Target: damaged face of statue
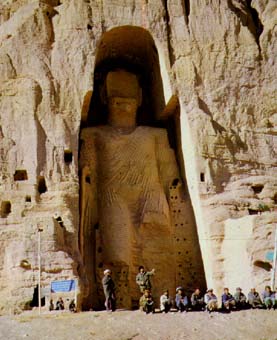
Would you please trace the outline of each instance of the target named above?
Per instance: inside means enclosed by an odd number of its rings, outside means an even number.
[[[136,114],[138,106],[137,100],[136,98],[114,97],[110,97],[108,100],[109,121],[109,125],[117,127],[128,127],[135,126],[136,124]]]

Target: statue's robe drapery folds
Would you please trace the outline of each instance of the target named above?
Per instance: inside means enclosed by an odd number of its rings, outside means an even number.
[[[174,289],[175,283],[175,273],[173,241],[170,212],[168,201],[169,187],[174,179],[179,177],[174,151],[170,148],[166,130],[150,127],[138,126],[130,134],[123,134],[111,126],[102,126],[83,129],[81,136],[82,143],[80,156],[81,176],[81,224],[80,228],[81,242],[80,246],[85,260],[92,262],[83,264],[91,269],[86,273],[93,276],[96,271],[95,285],[101,276],[102,266],[108,266],[116,273],[118,292],[117,294],[123,305],[130,305],[130,296],[137,295],[137,288],[135,284],[135,276],[138,266],[142,264],[150,268],[155,267],[158,272],[167,270],[162,280],[157,280],[154,285],[154,293],[160,294],[164,287]],[[86,242],[90,242],[92,247],[84,246]]]

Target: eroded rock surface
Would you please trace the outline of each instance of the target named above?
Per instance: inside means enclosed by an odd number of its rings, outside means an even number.
[[[79,188],[78,165],[79,134],[81,121],[87,114],[93,87],[94,66],[98,46],[103,33],[118,26],[133,25],[145,28],[153,37],[158,53],[164,94],[166,102],[174,95],[178,96],[180,104],[179,165],[192,202],[203,259],[207,284],[218,290],[224,285],[233,289],[240,285],[246,291],[252,286],[260,288],[270,280],[269,264],[266,258],[266,252],[273,250],[274,230],[277,221],[276,150],[276,26],[277,8],[275,0],[229,1],[173,1],[95,1],[75,0],[53,1],[4,0],[0,6],[0,156],[1,164],[0,199],[1,208],[0,229],[0,301],[2,309],[23,308],[24,303],[31,299],[37,280],[37,224],[43,225],[42,242],[42,286],[48,286],[51,280],[78,277],[80,282],[80,299],[84,291],[84,278],[81,273],[82,259],[79,249]],[[21,266],[24,259],[30,264]]]

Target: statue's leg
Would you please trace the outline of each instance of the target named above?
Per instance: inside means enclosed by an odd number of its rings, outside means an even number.
[[[153,268],[156,270],[155,275],[151,277],[152,287],[152,293],[155,301],[157,301],[166,288],[167,290],[168,288],[170,296],[174,296],[175,294],[176,283],[175,268],[175,255],[172,236],[170,228],[163,225],[155,224],[145,224],[145,223],[140,226],[141,243],[142,253],[141,251],[142,262],[149,271]]]
[[[114,279],[116,286],[116,302],[118,308],[131,308],[131,299],[129,290],[130,274],[131,256],[132,252],[131,248],[132,238],[132,226],[128,208],[124,203],[117,201],[110,205],[104,206],[101,212],[98,234],[96,243],[97,259],[97,271],[98,283],[99,285],[104,269],[108,268],[112,270]]]

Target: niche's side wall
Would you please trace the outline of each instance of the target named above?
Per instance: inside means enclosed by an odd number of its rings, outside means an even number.
[[[10,201],[12,211],[0,219],[0,307],[13,310],[30,299],[37,281],[37,223],[43,223],[42,246],[42,284],[47,287],[52,279],[76,277],[81,260],[78,250],[79,196],[78,171],[78,143],[81,112],[84,97],[92,88],[94,62],[96,46],[103,32],[114,27],[128,24],[141,26],[149,30],[163,56],[162,76],[168,72],[173,92],[178,92],[181,103],[183,150],[189,187],[195,211],[208,284],[218,287],[224,284],[234,288],[233,277],[237,277],[236,283],[246,289],[253,283],[261,286],[270,276],[264,269],[252,266],[255,260],[264,260],[264,254],[272,248],[273,238],[272,227],[275,217],[273,212],[265,212],[245,218],[249,211],[254,212],[262,202],[268,209],[273,209],[276,190],[273,163],[276,158],[274,143],[276,148],[276,114],[274,110],[274,85],[276,44],[274,26],[275,1],[251,0],[252,8],[239,7],[236,1],[159,1],[128,1],[42,0],[6,0],[0,7],[0,79],[0,154],[1,160],[0,203]],[[246,244],[239,247],[243,253],[244,263],[232,276],[233,268],[242,253],[236,250],[235,239],[242,236]],[[243,271],[248,260],[252,277],[240,284],[239,270]],[[26,169],[29,177],[24,181],[15,181],[13,176],[16,170]],[[39,194],[37,185],[39,176],[44,177],[48,191]],[[67,164],[64,160],[64,150],[72,150],[73,160]],[[254,193],[251,187],[258,184],[265,186],[261,193]],[[249,230],[240,236],[240,229],[246,225]],[[260,22],[263,26],[263,33],[257,35]],[[199,172],[205,175],[205,182],[200,182]],[[62,226],[55,220],[59,215],[63,221]]]

